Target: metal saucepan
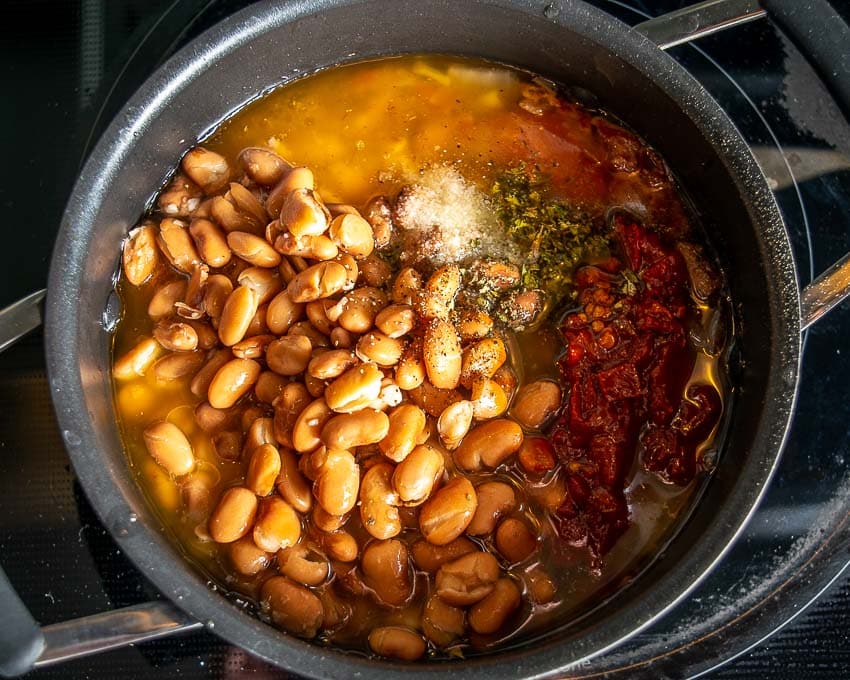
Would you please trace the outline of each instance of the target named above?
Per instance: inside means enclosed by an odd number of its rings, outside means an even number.
[[[121,548],[173,604],[162,601],[39,629],[0,572],[0,672],[11,674],[86,653],[205,626],[235,645],[304,676],[429,677],[450,669],[470,677],[537,677],[565,672],[571,665],[611,648],[671,609],[720,560],[755,508],[778,460],[792,412],[797,388],[801,330],[850,292],[850,262],[846,259],[825,278],[800,293],[787,235],[769,188],[748,147],[726,115],[694,79],[660,49],[765,14],[754,0],[714,0],[632,29],[582,2],[539,0],[298,0],[260,3],[234,15],[194,41],[159,69],[140,89],[107,130],[82,171],[69,202],[55,246],[47,293],[46,336],[47,364],[55,407],[69,455],[86,494]],[[478,56],[522,67],[554,80],[587,88],[603,106],[633,127],[664,155],[695,203],[722,262],[734,300],[741,368],[734,377],[736,393],[724,450],[699,506],[677,535],[635,581],[607,603],[531,644],[463,661],[406,665],[336,652],[283,634],[254,618],[210,588],[166,538],[130,472],[116,424],[110,376],[110,307],[121,242],[180,155],[201,135],[258,93],[283,81],[336,64],[378,55],[431,52]],[[37,295],[5,312],[3,330],[8,339],[34,326]]]

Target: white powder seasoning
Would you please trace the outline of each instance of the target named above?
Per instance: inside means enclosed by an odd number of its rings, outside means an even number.
[[[455,168],[448,166],[433,166],[423,171],[416,181],[405,188],[399,196],[395,211],[396,225],[402,229],[402,259],[406,261],[428,260],[433,266],[461,262],[476,257],[507,260],[517,265],[522,260],[515,243],[508,237],[498,216],[484,193],[462,176]]]

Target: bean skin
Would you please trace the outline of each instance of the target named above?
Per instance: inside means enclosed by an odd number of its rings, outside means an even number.
[[[156,243],[157,228],[149,222],[131,231],[123,247],[122,259],[124,274],[129,283],[135,286],[140,286],[146,282],[154,271],[158,263],[159,258]]]

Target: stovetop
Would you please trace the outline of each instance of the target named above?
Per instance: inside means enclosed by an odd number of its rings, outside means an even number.
[[[719,568],[667,617],[616,651],[574,669],[576,676],[761,678],[776,677],[844,678],[850,674],[850,479],[850,322],[850,305],[844,304],[807,332],[797,410],[779,470],[754,520]],[[177,48],[215,22],[250,3],[243,0],[6,0],[0,32],[0,73],[3,77],[2,148],[8,159],[1,167],[0,195],[6,243],[0,250],[0,308],[45,285],[50,252],[61,214],[83,158],[109,120],[145,77]],[[0,356],[0,562],[37,620],[47,624],[161,597],[122,555],[93,512],[74,477],[53,416],[44,368],[42,336],[36,332]],[[850,249],[850,124],[816,70],[792,38],[771,20],[758,21],[672,51],[724,106],[752,146],[770,180],[791,235],[803,285]],[[34,672],[32,678],[184,677],[189,678],[282,677],[279,673],[205,631],[128,648]],[[632,23],[691,3],[672,0],[594,0],[594,4]],[[838,14],[850,21],[850,2],[832,0]],[[802,10],[827,6],[820,0],[797,3]]]

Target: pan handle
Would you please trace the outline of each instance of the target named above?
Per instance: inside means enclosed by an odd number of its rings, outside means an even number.
[[[634,29],[643,34],[663,50],[730,28],[767,16],[766,12],[759,4],[758,0],[706,0],[676,11],[671,12],[635,25]]]
[[[36,622],[0,567],[0,611],[3,617],[0,627],[0,677],[15,677],[37,668],[135,643],[202,628],[201,623],[189,617],[168,601],[156,601],[41,627]],[[39,290],[0,311],[0,351],[4,350],[28,333],[40,326],[43,318],[42,310],[45,291]]]
[[[800,299],[801,307],[801,330],[804,330],[816,322],[843,300],[850,298],[850,253],[847,254],[802,290]]]

